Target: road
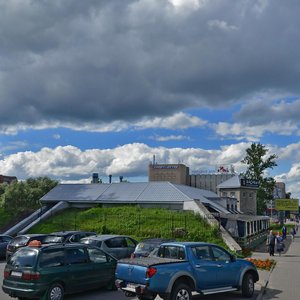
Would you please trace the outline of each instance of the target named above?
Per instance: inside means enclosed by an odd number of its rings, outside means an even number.
[[[99,290],[88,292],[79,293],[75,295],[70,295],[65,297],[66,300],[87,300],[85,299],[94,300],[138,300],[137,297],[133,297],[129,298],[124,295],[122,291],[109,291],[102,289],[104,290]],[[242,298],[240,292],[232,292],[228,293],[225,293],[217,295],[202,296],[198,295],[193,295],[193,300],[214,300],[218,297],[218,300],[245,300],[245,298]],[[0,265],[0,281],[2,286],[3,277],[3,273],[5,262],[1,260]],[[12,298],[3,292],[1,287],[0,294],[0,300],[12,300]],[[258,286],[256,285],[255,295],[251,298],[246,298],[251,300],[255,300],[258,294]],[[162,300],[158,295],[155,300]]]

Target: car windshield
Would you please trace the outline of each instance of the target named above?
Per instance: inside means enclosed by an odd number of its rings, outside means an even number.
[[[93,245],[97,245],[97,240],[85,238],[84,238],[80,240],[80,243],[88,244]]]
[[[48,236],[44,239],[43,243],[62,243],[64,241],[64,237],[60,236],[56,236],[52,235],[54,236]]]
[[[154,243],[146,243],[146,242],[144,243],[142,242],[138,244],[136,248],[136,251],[145,251],[152,252],[150,251],[154,250],[155,246],[156,248],[158,244]]]
[[[25,236],[19,236],[15,237],[13,241],[12,240],[11,245],[15,246],[18,245],[26,245],[28,240],[29,240],[29,238]]]
[[[25,247],[26,248],[22,248],[15,253],[11,256],[8,262],[8,264],[14,267],[33,267],[35,263],[38,252],[36,249],[32,249]]]

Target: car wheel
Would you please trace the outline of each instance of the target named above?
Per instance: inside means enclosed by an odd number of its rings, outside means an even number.
[[[192,298],[191,290],[189,286],[185,284],[177,284],[172,291],[171,295],[170,300],[191,300]]]
[[[58,283],[54,283],[49,289],[47,293],[47,295],[46,299],[49,300],[62,300],[64,297],[64,289],[62,285]]]
[[[242,296],[244,297],[251,298],[254,292],[254,279],[252,274],[250,273],[246,273],[243,278],[242,285]]]

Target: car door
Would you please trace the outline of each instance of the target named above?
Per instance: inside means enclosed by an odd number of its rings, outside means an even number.
[[[107,252],[116,258],[119,259],[127,257],[127,245],[126,241],[124,237],[115,237],[105,241],[104,243],[107,249]],[[104,250],[106,250],[105,248]]]
[[[69,289],[68,274],[68,269],[65,264],[65,253],[63,248],[56,249],[47,249],[42,252],[39,258],[38,266],[38,270],[41,276],[43,283],[49,284],[49,282],[62,281],[65,285],[65,289],[67,290]]]
[[[217,265],[218,270],[217,274],[216,283],[219,287],[236,286],[238,283],[239,276],[240,274],[239,270],[240,268],[238,264],[235,260],[232,260],[232,257],[228,252],[221,248],[216,246],[211,246],[214,261]]]
[[[213,257],[212,257],[209,245],[202,245],[200,246],[196,246],[191,248],[191,250],[193,257],[191,261],[197,280],[197,284],[198,290],[205,290],[215,288],[218,286],[216,284],[218,268],[217,264],[213,261]]]
[[[127,257],[130,257],[131,255],[135,250],[135,248],[137,244],[138,243],[129,237],[125,237],[127,248]]]
[[[105,286],[109,283],[113,284],[114,280],[115,270],[117,261],[99,249],[94,247],[88,247],[87,249],[89,257],[91,264],[91,282],[94,288],[98,287]]]
[[[90,289],[92,285],[93,276],[91,272],[92,268],[87,251],[84,247],[74,247],[65,249],[66,257],[66,261],[68,273],[68,278],[69,286],[70,290],[75,291]]]

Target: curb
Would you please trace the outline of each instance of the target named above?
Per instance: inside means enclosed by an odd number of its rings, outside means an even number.
[[[256,298],[256,300],[262,300],[262,298],[265,293],[266,292],[270,277],[272,272],[276,265],[274,267],[273,265],[268,276],[268,279],[264,281],[264,283],[261,287],[260,291]]]

